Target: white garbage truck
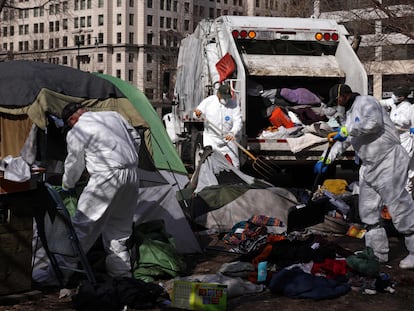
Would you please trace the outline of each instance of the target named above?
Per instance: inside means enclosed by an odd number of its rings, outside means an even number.
[[[188,35],[181,41],[178,57],[174,99],[169,127],[174,134],[174,140],[184,162],[194,166],[202,143],[203,122],[194,117],[193,110],[204,98],[215,93],[221,83],[230,83],[233,95],[239,104],[242,112],[243,126],[241,144],[254,155],[275,163],[280,166],[299,166],[313,163],[319,158],[327,143],[320,143],[297,152],[293,151],[286,138],[262,136],[264,129],[276,130],[269,111],[284,104],[283,111],[287,112],[289,106],[295,106],[294,101],[279,102],[281,90],[304,90],[318,97],[322,103],[311,106],[314,110],[328,101],[330,87],[338,83],[346,83],[356,92],[366,95],[368,87],[366,71],[348,40],[348,33],[344,26],[331,19],[245,16],[222,16],[215,19],[205,19],[200,22],[193,33]],[[240,152],[241,163],[246,163],[248,159],[244,152]],[[345,154],[345,161],[352,157],[351,150],[349,155]],[[275,124],[284,128],[286,124]],[[300,108],[309,107],[306,103]]]

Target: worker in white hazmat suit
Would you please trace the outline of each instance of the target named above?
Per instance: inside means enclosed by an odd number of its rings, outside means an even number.
[[[394,90],[391,98],[379,101],[381,105],[385,107],[389,112],[390,117],[396,128],[400,136],[401,143],[408,153],[411,160],[413,156],[414,144],[414,135],[410,132],[414,132],[414,110],[412,104],[406,99],[410,93],[410,90],[405,87],[400,87]],[[408,178],[406,188],[409,193],[413,196],[414,169],[410,167],[408,171]]]
[[[351,144],[357,154],[362,161],[359,173],[359,212],[362,222],[366,224],[365,244],[372,249],[381,262],[388,262],[388,239],[385,229],[380,226],[381,210],[384,203],[387,207],[395,227],[405,238],[405,244],[409,252],[408,256],[400,261],[399,268],[408,269],[414,268],[414,201],[405,188],[409,161],[408,154],[400,142],[398,133],[388,114],[373,96],[362,96],[353,92],[349,86],[344,84],[339,84],[332,87],[330,91],[330,98],[346,108],[346,123],[334,137],[335,142],[328,156],[326,163],[331,163]],[[323,164],[322,159],[315,164],[315,172],[322,172],[327,168]]]
[[[232,98],[230,85],[227,83],[219,86],[217,93],[206,98],[198,105],[194,112],[197,118],[204,117],[206,121],[204,123],[203,142],[203,146],[210,146],[215,150],[220,151],[238,169],[240,166],[238,148],[233,141],[237,139],[240,133],[242,126],[242,120],[240,108],[237,102]]]
[[[67,149],[68,153],[64,165],[64,173],[62,181],[62,189],[72,189],[86,168],[89,175],[89,181],[80,196],[76,212],[72,219],[73,225],[85,253],[90,249],[101,234],[106,255],[106,271],[110,277],[131,277],[131,270],[130,257],[125,243],[132,233],[133,215],[138,199],[139,182],[138,167],[138,155],[141,139],[136,130],[119,114],[113,111],[89,112],[78,104],[70,104],[66,105],[62,112],[62,118],[70,128],[67,137]]]

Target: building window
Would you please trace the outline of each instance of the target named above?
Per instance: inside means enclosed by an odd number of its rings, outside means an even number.
[[[130,44],[134,44],[134,33],[133,32],[129,32],[129,39],[128,43]]]
[[[147,36],[147,44],[152,45],[153,39],[153,34],[152,33],[148,33]]]
[[[152,0],[147,0],[147,8],[152,8],[153,6]],[[132,7],[133,5],[133,1],[135,0],[130,0],[130,7],[131,5],[131,1],[132,3]]]
[[[116,62],[121,62],[121,53],[116,53]]]
[[[101,15],[98,15],[98,26],[100,26],[104,25],[104,17],[101,13]]]
[[[53,32],[54,30],[54,23],[53,22],[49,22],[49,32]]]
[[[184,29],[185,31],[189,31],[189,27],[190,21],[188,20],[184,20]]]
[[[164,10],[164,0],[160,0],[160,10]]]
[[[178,1],[174,1],[173,4],[173,11],[176,12],[178,11]]]
[[[391,45],[383,46],[382,49],[382,60],[410,60],[414,59],[414,44],[402,44],[398,45]]]
[[[69,29],[68,28],[68,19],[63,19],[62,22],[62,28],[65,30]]]
[[[104,0],[98,0],[98,8],[103,8],[104,6]]]
[[[133,53],[129,53],[128,56],[128,60],[131,64],[134,60],[134,54]]]
[[[171,19],[172,18],[168,17],[166,19],[166,28],[171,28]]]
[[[178,21],[175,17],[173,20],[173,29],[175,29],[176,31],[177,27]]]
[[[184,5],[184,13],[189,14],[190,12],[190,6],[189,2],[185,2]]]
[[[147,63],[152,63],[152,55],[150,54],[145,54],[147,55],[146,59],[147,57]]]
[[[80,5],[81,3],[80,8],[81,10],[85,10],[86,6],[86,0],[81,0],[81,1]]]
[[[122,15],[121,14],[117,14],[117,25],[121,25],[122,23]]]
[[[99,63],[103,63],[103,54],[102,53],[98,53],[97,58],[97,62]]]
[[[129,25],[132,26],[134,25],[134,14],[129,14]]]
[[[117,34],[117,42],[118,44],[122,43],[122,34],[123,33],[119,32]]]
[[[62,41],[62,45],[63,47],[67,47],[68,45],[68,37],[67,36],[63,36]]]
[[[98,36],[98,42],[99,44],[103,44],[104,38],[103,33],[99,33]]]
[[[128,81],[133,82],[134,78],[134,70],[130,69],[128,72]]]
[[[54,47],[54,40],[55,39],[51,38],[49,40],[49,49],[53,49]]]
[[[59,38],[55,38],[55,43],[54,44],[55,48],[59,48],[60,46],[60,42]]]
[[[33,31],[34,33],[38,33],[39,31],[39,26],[36,22],[33,26]]]
[[[40,23],[39,26],[39,31],[40,33],[44,33],[44,23]]]
[[[122,0],[117,0],[117,7],[121,7],[122,5]]]
[[[162,16],[160,16],[160,28],[164,28],[164,17]]]
[[[153,22],[153,20],[152,15],[147,15],[147,26],[152,26]]]
[[[80,20],[80,27],[83,28],[86,26],[86,17],[81,17]]]
[[[38,40],[34,40],[33,43],[33,48],[34,50],[38,50]]]
[[[152,82],[153,74],[152,76],[152,71],[150,70],[149,69],[146,73],[146,81],[150,82],[151,80]]]
[[[63,56],[62,59],[62,64],[68,64],[68,60],[67,56]]]
[[[118,69],[116,71],[116,76],[117,78],[121,78],[121,71],[122,70]]]
[[[60,28],[60,24],[59,21],[56,21],[55,24],[55,32],[59,32]]]
[[[77,16],[74,20],[74,28],[79,28],[79,19]]]
[[[91,16],[87,16],[87,27],[92,27],[92,17]]]

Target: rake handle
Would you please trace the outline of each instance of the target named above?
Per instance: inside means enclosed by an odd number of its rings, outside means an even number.
[[[253,160],[256,161],[257,159],[257,157],[256,157],[239,143],[235,140],[237,139],[233,139],[232,142],[241,150]],[[223,132],[219,129],[217,125],[216,125],[210,121],[202,114],[201,116],[203,116],[204,120],[219,133],[223,136]]]

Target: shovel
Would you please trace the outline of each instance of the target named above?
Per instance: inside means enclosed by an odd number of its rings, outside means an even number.
[[[234,139],[233,143],[253,161],[252,168],[261,176],[268,181],[272,182],[275,175],[279,173],[282,170],[271,163],[268,163],[264,160],[254,155]],[[202,115],[206,123],[211,126],[214,130],[223,136],[224,135],[217,125],[214,124],[210,121],[203,115]]]

